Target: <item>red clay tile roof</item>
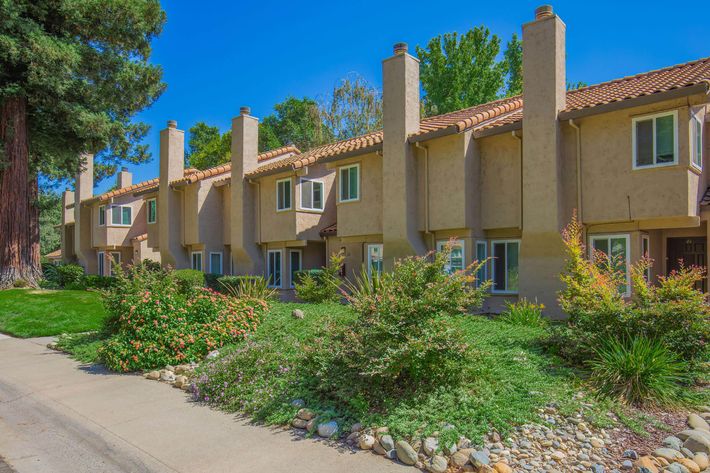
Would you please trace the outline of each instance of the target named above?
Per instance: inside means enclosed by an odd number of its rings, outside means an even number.
[[[147,233],[145,233],[140,235],[139,235],[131,239],[131,241],[134,241],[139,242],[147,240],[148,237]]]
[[[231,172],[231,163],[226,163],[202,171],[198,171],[183,178],[171,182],[171,184],[192,183],[214,176]],[[268,161],[278,157],[291,154],[283,159],[286,160],[293,156],[297,156],[300,154],[300,150],[296,147],[292,145],[282,147],[259,154],[257,158],[259,162]],[[278,160],[277,162],[281,162],[282,160]]]
[[[319,233],[321,237],[333,236],[337,235],[337,222],[321,229]]]

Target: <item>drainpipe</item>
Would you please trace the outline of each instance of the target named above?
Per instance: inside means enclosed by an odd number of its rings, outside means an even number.
[[[569,122],[570,126],[576,130],[576,163],[577,185],[577,210],[579,223],[583,225],[582,196],[582,185],[581,162],[581,128],[574,121],[574,119],[570,119]]]
[[[519,229],[522,230],[523,226],[523,207],[524,203],[523,196],[523,152],[522,137],[517,134],[514,129],[511,133],[513,137],[519,141],[520,169],[520,222]]]
[[[424,192],[425,196],[424,211],[424,218],[425,234],[431,235],[429,219],[430,206],[429,201],[429,168],[428,164],[429,158],[429,152],[427,146],[423,145],[419,142],[415,142],[415,147],[424,151]]]

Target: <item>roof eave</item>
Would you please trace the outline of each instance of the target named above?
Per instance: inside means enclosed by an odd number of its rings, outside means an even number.
[[[509,123],[504,125],[496,126],[478,131],[474,131],[473,135],[475,139],[507,133],[507,132],[521,130],[522,128],[522,121],[515,121],[517,122]]]
[[[432,131],[414,135],[409,136],[408,141],[409,143],[413,143],[420,142],[455,134],[466,130],[459,130],[459,127],[456,125],[450,125],[445,128],[437,129]]]
[[[324,157],[318,160],[312,164],[319,163],[325,163],[332,162],[357,156],[371,153],[382,150],[383,146],[382,143],[377,143],[365,147],[354,150],[348,151],[334,155]]]

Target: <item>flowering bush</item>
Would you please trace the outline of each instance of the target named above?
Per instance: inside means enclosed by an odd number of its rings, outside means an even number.
[[[132,268],[130,277],[119,273],[115,289],[109,292],[104,300],[109,315],[106,329],[113,334],[98,351],[102,361],[111,369],[118,371],[131,371],[199,360],[208,352],[229,343],[246,338],[249,333],[256,329],[267,304],[263,301],[239,300],[215,292],[206,288],[195,288],[189,296],[178,291],[175,279],[167,271],[152,271],[146,268]]]

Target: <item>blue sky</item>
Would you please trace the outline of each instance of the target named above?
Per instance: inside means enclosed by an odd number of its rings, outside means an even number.
[[[318,97],[327,93],[339,79],[355,71],[377,87],[381,86],[381,60],[391,55],[393,43],[403,41],[409,43],[410,51],[437,35],[454,31],[463,32],[482,23],[506,42],[514,32],[521,33],[521,25],[533,18],[534,9],[543,2],[507,1],[438,2],[430,0],[398,2],[374,1],[343,2],[287,1],[273,0],[256,2],[217,0],[196,2],[187,0],[164,0],[168,18],[163,33],[154,43],[152,61],[162,65],[167,89],[157,103],[136,117],[152,126],[147,139],[154,159],[139,166],[129,166],[136,182],[158,176],[158,134],[169,119],[177,119],[179,128],[186,130],[197,121],[205,121],[226,130],[242,105],[250,105],[254,116],[263,117],[271,113],[273,105],[290,95]],[[710,49],[706,44],[707,31],[701,11],[665,2],[601,2],[557,1],[552,4],[567,26],[567,78],[569,82],[583,81],[591,84],[691,60],[710,55]],[[112,186],[115,179],[109,178],[98,185],[97,191],[101,192]]]

